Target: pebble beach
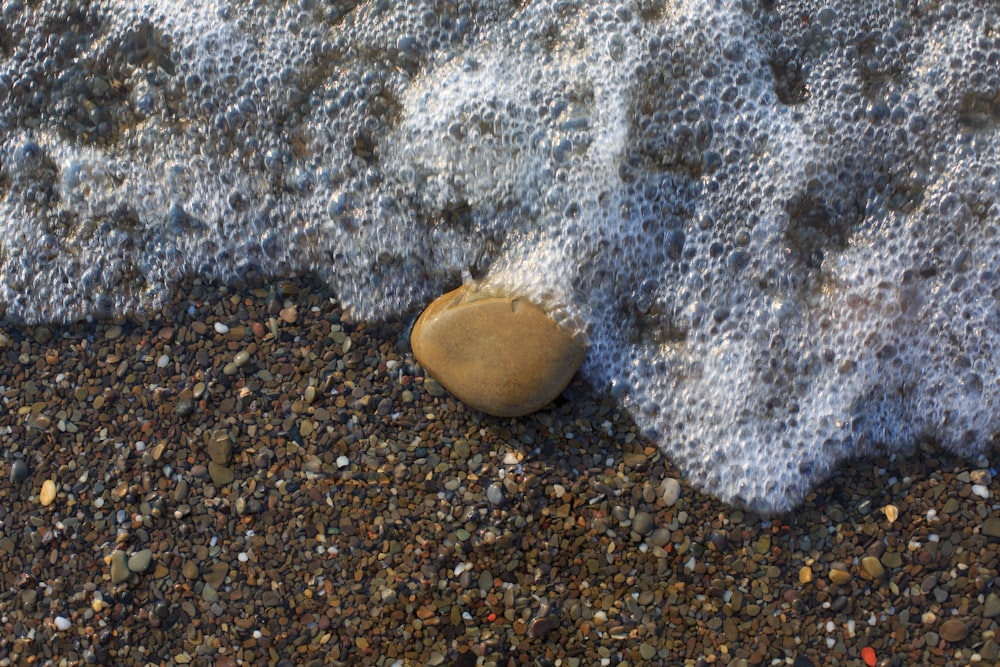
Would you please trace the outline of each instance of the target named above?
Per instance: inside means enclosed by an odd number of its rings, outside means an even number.
[[[355,320],[318,281],[306,278],[223,285],[189,279],[160,311],[134,318],[61,326],[0,325],[0,665],[493,665],[795,665],[1000,665],[996,633],[1000,624],[1000,485],[994,468],[997,448],[985,459],[967,462],[920,442],[910,458],[874,456],[851,462],[790,514],[767,518],[740,511],[694,491],[617,405],[577,379],[552,406],[527,417],[502,419],[482,415],[455,401],[415,363],[406,340],[408,321],[376,323]]]

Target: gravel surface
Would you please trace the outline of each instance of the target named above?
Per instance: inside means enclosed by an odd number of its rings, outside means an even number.
[[[0,627],[0,665],[76,665],[531,665],[934,665],[997,664],[1000,609],[1000,485],[989,461],[962,462],[925,443],[911,459],[874,458],[859,461],[817,489],[795,513],[766,520],[694,492],[614,404],[577,380],[552,407],[523,419],[486,418],[454,401],[414,363],[405,339],[406,323],[355,322],[322,286],[307,279],[224,286],[189,280],[169,306],[150,318],[56,327],[0,326]]]

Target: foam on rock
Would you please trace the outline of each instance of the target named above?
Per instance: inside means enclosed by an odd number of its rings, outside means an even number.
[[[585,345],[557,324],[544,309],[526,299],[513,295],[490,293],[470,283],[441,296],[423,311],[413,327],[410,340],[414,356],[427,372],[464,403],[488,414],[505,417],[522,416],[543,408],[558,396],[568,384],[580,366],[586,351]]]
[[[0,299],[9,317],[56,321],[156,306],[179,276],[196,271],[227,279],[253,268],[269,274],[315,270],[363,317],[394,317],[415,311],[464,277],[549,305],[592,343],[583,374],[618,397],[695,485],[722,498],[766,513],[790,508],[846,458],[906,450],[925,437],[968,457],[986,452],[1000,431],[1000,173],[1000,20],[995,3],[901,0],[711,0],[407,2],[273,3],[94,0],[86,2],[8,0],[0,17]]]

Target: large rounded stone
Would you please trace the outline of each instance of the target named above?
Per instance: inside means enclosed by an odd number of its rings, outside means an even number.
[[[581,364],[586,352],[585,346],[557,324],[542,308],[520,297],[494,294],[467,285],[439,297],[420,315],[411,333],[411,344],[415,357],[428,373],[462,402],[483,412],[498,416],[519,416],[538,410],[553,400],[565,387]]]

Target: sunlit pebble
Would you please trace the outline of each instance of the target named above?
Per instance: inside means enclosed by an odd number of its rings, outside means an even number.
[[[39,495],[39,500],[42,506],[50,506],[55,499],[56,495],[56,486],[54,481],[50,480],[45,480],[42,485]]]
[[[887,519],[890,524],[895,522],[898,517],[898,508],[894,505],[889,505],[883,506],[883,511]]]
[[[249,555],[245,552],[240,552],[237,557],[239,562],[246,563],[249,559]]]
[[[214,328],[217,333],[221,335],[228,334],[229,328],[226,324],[219,322],[214,322]]]
[[[937,520],[937,511],[934,509],[929,509],[926,514],[926,518],[927,522],[933,522]]]
[[[348,457],[344,455],[340,455],[336,460],[336,464],[338,468],[344,468],[350,465],[350,461]]]
[[[66,618],[61,616],[57,616],[54,620],[54,624],[57,630],[61,631],[65,631],[69,629],[72,625],[71,621]]]
[[[990,471],[985,469],[970,471],[970,479],[974,484],[987,486],[992,482],[992,475]]]
[[[157,368],[164,368],[170,364],[170,357],[166,354],[162,354],[157,360]]]
[[[664,479],[660,489],[662,498],[667,505],[668,506],[672,506],[678,501],[681,491],[679,483],[676,479],[668,477],[669,478]]]
[[[984,499],[988,499],[992,496],[990,490],[986,486],[978,484],[972,485],[972,492],[976,495]]]

